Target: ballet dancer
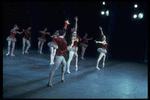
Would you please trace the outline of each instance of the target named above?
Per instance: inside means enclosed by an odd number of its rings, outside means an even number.
[[[82,47],[81,58],[82,60],[85,59],[84,56],[85,51],[88,46],[87,42],[90,40],[92,40],[92,38],[88,39],[87,38],[88,34],[86,32],[85,35],[83,38],[83,40],[81,44],[80,42],[81,49]]]
[[[71,38],[72,42],[70,46],[67,47],[67,48],[69,52],[69,58],[67,62],[67,73],[70,73],[70,69],[68,68],[70,68],[70,64],[74,55],[76,56],[76,71],[78,71],[78,53],[77,55],[78,47],[78,42],[82,40],[77,34],[77,23],[78,19],[76,16],[75,19],[76,21],[74,30],[71,36]]]
[[[10,55],[10,47],[12,43],[11,57],[12,56],[16,56],[13,54],[15,47],[15,42],[17,41],[15,37],[16,34],[19,33],[17,34],[22,34],[24,30],[24,28],[22,32],[19,32],[17,31],[19,28],[17,24],[15,24],[13,29],[11,29],[10,33],[10,37],[9,35],[6,39],[8,42],[8,54],[7,52],[6,56]]]
[[[47,44],[49,48],[50,52],[50,57],[51,61],[50,59],[50,65],[54,64],[54,60],[56,52],[57,48],[58,50],[58,45],[54,42],[57,38],[59,35],[58,29],[54,34],[55,35],[50,36],[50,37],[52,41],[51,42],[47,42],[49,43]]]
[[[43,54],[42,51],[42,47],[43,49],[44,42],[46,42],[45,34],[46,36],[46,34],[50,35],[50,32],[46,32],[47,30],[46,26],[45,28],[44,26],[44,31],[39,31],[40,34],[41,32],[41,37],[38,37],[39,42],[38,43],[38,53]]]
[[[65,37],[66,33],[67,25],[69,24],[69,20],[67,24],[65,23],[64,29],[60,30],[59,31],[59,36],[54,41],[58,46],[58,50],[57,54],[53,68],[50,73],[49,76],[48,86],[52,87],[53,86],[51,81],[55,71],[56,71],[61,63],[62,63],[62,67],[61,71],[62,71],[61,77],[61,81],[64,82],[65,82],[64,77],[65,72],[66,68],[66,61],[64,56],[66,56],[67,47],[67,43],[64,37]]]
[[[23,49],[22,54],[27,53],[25,54],[29,54],[28,51],[29,47],[30,49],[31,43],[30,45],[31,35],[31,30],[30,32],[31,28],[32,27],[28,27],[28,29],[24,30],[24,34],[25,32],[23,39],[23,44],[22,51]],[[26,42],[28,46],[27,47],[24,53],[25,45],[25,44]]]
[[[105,65],[105,60],[107,51],[107,47],[106,36],[104,35],[101,27],[98,28],[101,30],[102,36],[102,41],[98,41],[94,40],[96,43],[100,43],[104,45],[103,46],[102,48],[98,48],[97,51],[100,52],[99,59],[98,57],[96,68],[98,70],[100,70],[99,66],[98,68],[99,63],[103,56],[103,69]]]

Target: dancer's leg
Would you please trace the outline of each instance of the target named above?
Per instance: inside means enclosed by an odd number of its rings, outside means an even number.
[[[96,67],[99,71],[101,69],[99,68],[98,67],[99,63],[101,59],[104,55],[105,54],[101,52],[97,61],[97,63]]]
[[[66,61],[64,57],[62,59],[62,70],[61,68],[62,73],[61,78],[62,82],[65,82],[64,77],[64,76],[66,69]]]
[[[11,56],[16,56],[13,54],[15,47],[15,42],[12,42],[12,47]]]
[[[38,52],[39,54],[40,50],[41,41],[38,41]]]
[[[24,54],[25,45],[25,41],[26,41],[23,37],[22,41],[23,39],[23,45],[22,50],[22,54]]]
[[[75,54],[76,60],[76,71],[78,71],[78,56],[77,52],[73,53]]]
[[[28,49],[29,49],[31,45],[29,40],[26,40],[27,45],[28,45],[25,51],[25,53],[28,53]]]
[[[40,53],[40,54],[44,54],[42,52],[42,47],[43,49],[44,42],[41,42]]]
[[[10,49],[11,41],[8,41],[8,53],[6,55],[7,57],[10,53]]]
[[[50,53],[51,51],[50,56],[50,65],[54,64],[53,63],[53,49],[55,48],[51,47],[50,48]]]
[[[84,56],[84,55],[86,48],[82,46],[81,58],[81,59],[85,59]]]
[[[103,62],[103,67],[104,69],[105,63],[106,53],[105,55],[104,53]]]
[[[74,51],[69,51],[69,58],[67,62],[67,72],[70,73],[70,64],[74,54]]]
[[[58,68],[60,64],[62,61],[62,56],[56,56],[56,60],[52,70],[51,71],[49,75],[49,79],[48,84],[49,86],[53,86],[51,82],[53,76],[55,72]]]

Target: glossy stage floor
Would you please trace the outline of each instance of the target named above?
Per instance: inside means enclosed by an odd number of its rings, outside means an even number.
[[[73,98],[71,99],[77,98],[81,99],[86,98],[120,98],[124,99],[133,98],[148,98],[148,63],[141,63],[119,60],[110,60],[106,59],[106,63],[105,68],[102,68],[102,59],[99,66],[101,70],[96,70],[95,66],[96,66],[97,57],[86,57],[86,60],[81,60],[79,57],[79,64],[78,62],[79,69],[76,73],[75,68],[75,61],[72,61],[70,68],[71,74],[65,74],[65,82],[61,82],[61,65],[55,73],[53,79],[52,78],[53,87],[46,86],[48,82],[49,74],[53,66],[49,66],[50,61],[49,52],[43,52],[43,55],[37,54],[37,50],[29,50],[30,54],[26,54],[22,55],[22,51],[15,49],[14,54],[17,56],[13,57],[9,56],[5,56],[7,52],[7,48],[3,48],[3,98],[35,98],[33,99],[40,98],[46,99],[49,98]]]

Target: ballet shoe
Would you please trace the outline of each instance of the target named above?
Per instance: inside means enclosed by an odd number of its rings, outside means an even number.
[[[26,51],[25,52],[26,54],[30,54]]]
[[[67,72],[69,75],[71,73],[68,69]]]
[[[76,71],[78,71],[78,67],[76,67]]]
[[[40,54],[43,54],[41,51]]]
[[[7,53],[6,56],[10,55],[10,53]]]
[[[52,87],[54,86],[50,83],[48,83],[47,86]]]
[[[24,52],[21,53],[24,54]]]
[[[16,56],[13,54],[11,54],[11,56]]]
[[[63,79],[60,80],[63,82],[65,82],[65,80]]]
[[[50,65],[54,64],[54,62],[51,62]]]
[[[98,70],[100,70],[100,68],[98,67],[95,68]]]
[[[81,57],[82,60],[85,60],[85,58]]]

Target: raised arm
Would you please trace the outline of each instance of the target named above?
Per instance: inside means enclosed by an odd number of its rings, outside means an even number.
[[[101,31],[102,35],[104,35],[102,29],[101,25],[99,28]]]
[[[77,31],[77,25],[78,17],[76,15],[75,19],[76,23],[75,21],[75,31]]]

